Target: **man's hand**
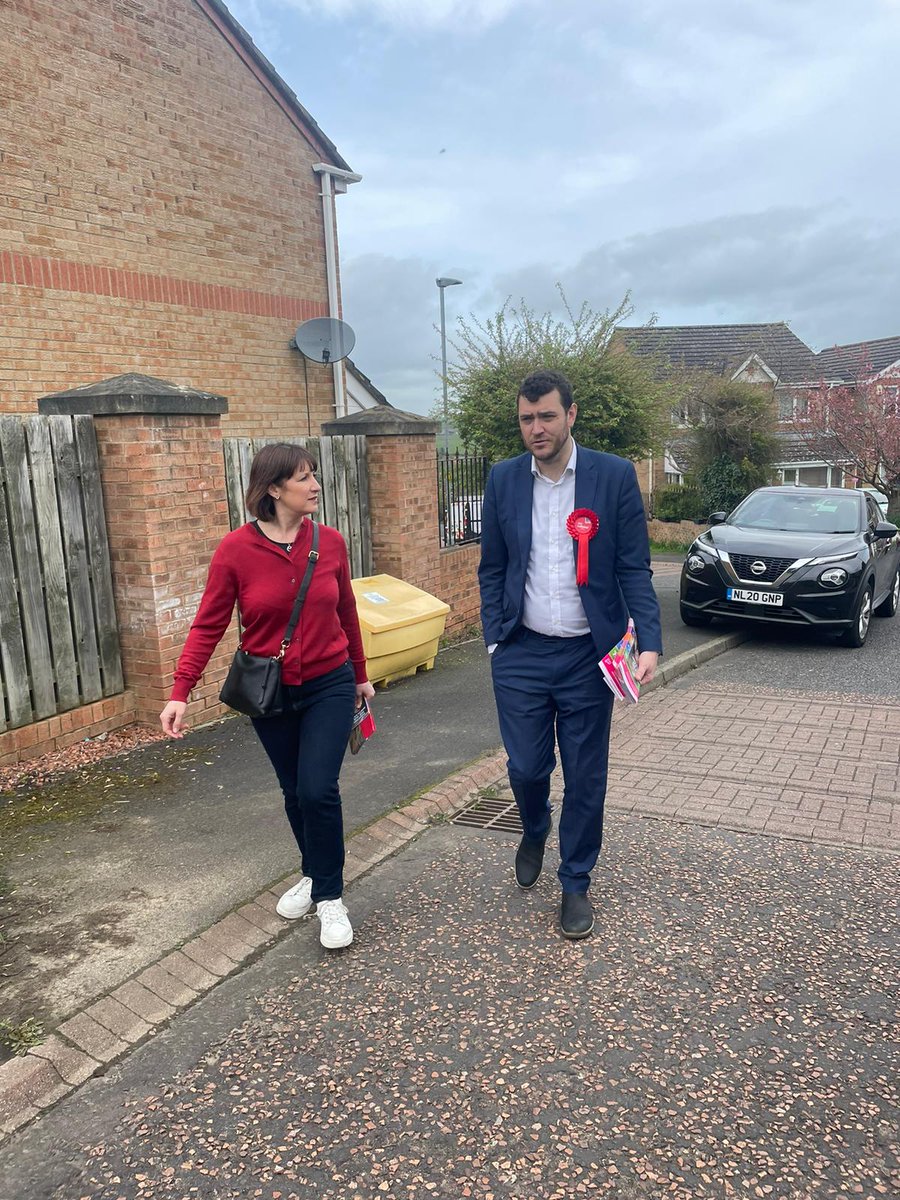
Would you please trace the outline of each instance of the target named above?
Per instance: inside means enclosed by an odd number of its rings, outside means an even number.
[[[644,651],[639,654],[636,676],[637,680],[643,685],[647,684],[653,679],[655,675],[659,657],[658,653],[653,651]]]
[[[164,733],[173,738],[183,738],[186,730],[184,719],[187,703],[173,700],[168,702],[160,715],[161,725]]]

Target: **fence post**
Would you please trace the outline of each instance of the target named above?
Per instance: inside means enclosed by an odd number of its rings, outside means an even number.
[[[154,725],[170,691],[173,669],[198,604],[211,554],[228,528],[220,415],[228,410],[224,397],[179,386],[147,376],[129,374],[42,398],[38,410],[44,414],[92,414],[96,430],[125,685],[134,693],[136,719]],[[234,649],[225,639],[194,693],[191,717],[218,715],[219,684]]]
[[[323,423],[321,428],[324,435],[359,434],[367,437],[370,510],[374,572],[392,575],[436,595],[440,596],[441,584],[436,468],[436,437],[440,423],[387,406],[379,406]]]

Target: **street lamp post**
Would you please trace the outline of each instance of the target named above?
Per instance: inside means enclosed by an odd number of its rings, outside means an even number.
[[[440,296],[440,321],[443,395],[443,436],[445,453],[449,453],[449,427],[446,340],[445,311],[444,291],[446,287],[462,284],[460,280],[447,277],[438,277],[436,281]]]

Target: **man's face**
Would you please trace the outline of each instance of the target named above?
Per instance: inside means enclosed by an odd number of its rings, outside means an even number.
[[[558,389],[554,389],[532,402],[522,395],[518,396],[518,419],[520,431],[525,447],[539,463],[550,464],[559,461],[563,456],[568,457],[570,432],[577,412],[577,406],[573,403],[568,410],[564,409]]]

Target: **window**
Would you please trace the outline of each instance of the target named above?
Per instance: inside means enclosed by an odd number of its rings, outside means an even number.
[[[797,475],[797,481],[799,485],[810,487],[824,487],[828,485],[829,468],[823,465],[816,465],[814,466],[807,466],[798,468]]]
[[[821,463],[811,463],[802,465],[779,468],[779,474],[782,482],[787,485],[844,487],[844,473],[842,468],[829,466]]]
[[[780,393],[778,399],[778,418],[782,421],[806,417],[809,412],[809,398],[805,395],[798,395]]]

